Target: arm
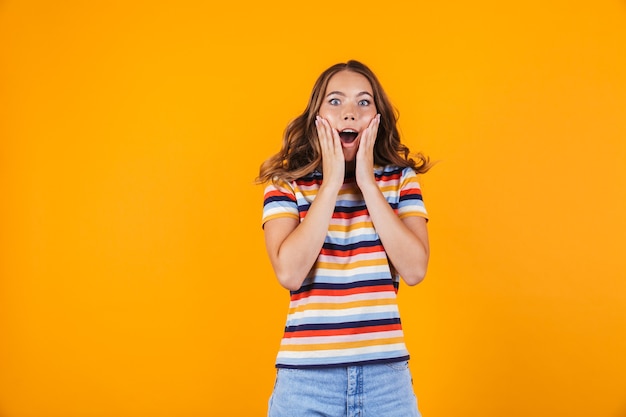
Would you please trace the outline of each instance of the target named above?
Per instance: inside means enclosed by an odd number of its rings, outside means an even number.
[[[372,187],[362,187],[361,189],[373,223],[388,256],[391,262],[405,282],[409,285],[415,285],[422,281],[426,273],[429,256],[429,249],[426,219],[418,216],[410,216],[401,220],[392,209],[375,183]]]
[[[277,278],[282,286],[292,291],[299,289],[307,276],[319,254],[328,230],[334,207],[337,193],[322,186],[310,207],[306,216],[302,221],[291,218],[279,218],[268,221],[264,227],[266,249]]]
[[[429,244],[425,218],[417,216],[409,216],[401,220],[389,205],[376,183],[373,171],[373,150],[380,116],[376,116],[372,121],[364,133],[357,155],[357,162],[356,173],[357,183],[362,193],[373,223],[388,256],[393,265],[405,282],[409,285],[415,285],[422,281],[426,272],[429,256]]]
[[[288,218],[279,218],[268,221],[264,227],[266,248],[275,273],[281,285],[286,288],[293,291],[299,289],[318,257],[324,242],[334,210],[338,193],[343,181],[345,166],[340,140],[337,132],[331,129],[327,121],[320,119],[317,123],[323,161],[323,182],[304,219],[300,223],[298,219]]]

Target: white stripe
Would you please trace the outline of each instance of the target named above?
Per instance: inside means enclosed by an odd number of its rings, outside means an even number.
[[[328,309],[320,310],[309,310],[297,312],[289,314],[287,319],[288,321],[316,317],[336,317],[357,315],[364,314],[371,314],[389,312],[398,312],[397,305],[394,304],[390,305],[377,306],[365,307],[359,307],[335,310]]]
[[[358,223],[368,223],[372,224],[371,220],[369,215],[362,215],[348,218],[332,218],[331,223],[332,225],[345,226],[349,226]],[[365,228],[372,228],[371,226],[369,227],[365,226]]]
[[[397,343],[399,344],[369,346],[360,348],[323,350],[315,351],[279,351],[277,357],[278,359],[285,358],[292,358],[296,359],[309,358],[322,358],[342,356],[354,356],[372,353],[395,351],[406,351],[406,347],[404,343]]]
[[[427,213],[423,205],[417,204],[412,204],[412,205],[399,208],[398,213],[399,216],[408,213],[420,213],[426,215],[427,215]]]
[[[280,214],[287,213],[292,214],[296,216],[298,216],[298,214],[297,209],[293,209],[292,207],[282,206],[280,206],[272,208],[271,209],[269,205],[265,208],[263,215],[264,218],[266,218],[276,214]]]
[[[319,276],[339,277],[346,278],[350,278],[350,277],[362,274],[364,275],[369,274],[378,274],[388,272],[389,268],[388,263],[383,265],[379,265],[358,267],[353,268],[337,269],[330,269],[320,268],[316,269],[316,275]]]

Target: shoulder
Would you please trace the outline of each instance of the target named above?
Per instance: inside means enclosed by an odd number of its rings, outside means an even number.
[[[302,177],[292,180],[287,180],[276,177],[265,185],[265,189],[264,192],[266,197],[277,194],[288,195],[295,200],[295,196],[301,192],[309,191],[318,188],[322,182],[322,173],[316,170]]]
[[[293,185],[292,183],[276,177],[264,185],[265,186],[264,193],[266,194],[279,192],[282,193],[293,193]]]

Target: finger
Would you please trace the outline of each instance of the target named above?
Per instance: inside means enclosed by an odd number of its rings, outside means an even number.
[[[369,139],[373,142],[375,142],[377,135],[380,122],[380,114],[377,114],[370,122],[367,128],[368,132]]]
[[[363,152],[370,151],[373,147],[376,139],[378,126],[377,117],[374,117],[370,122],[365,130],[364,129],[363,135],[359,149],[359,151],[363,150]]]
[[[341,137],[340,139],[339,132],[335,129],[333,129],[329,124],[329,128],[333,139],[333,146],[336,152],[342,152]]]
[[[326,124],[324,120],[319,116],[317,116],[315,122],[318,134],[318,138],[323,154],[328,150],[329,146],[328,147],[329,141],[329,132]]]
[[[330,126],[330,123],[325,119],[319,116],[317,116],[323,131],[326,148],[329,151],[335,151],[333,152],[341,151],[341,141],[338,132]]]

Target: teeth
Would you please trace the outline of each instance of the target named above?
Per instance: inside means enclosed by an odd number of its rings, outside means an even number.
[[[355,130],[351,129],[346,129],[342,130],[342,133],[358,133]]]

